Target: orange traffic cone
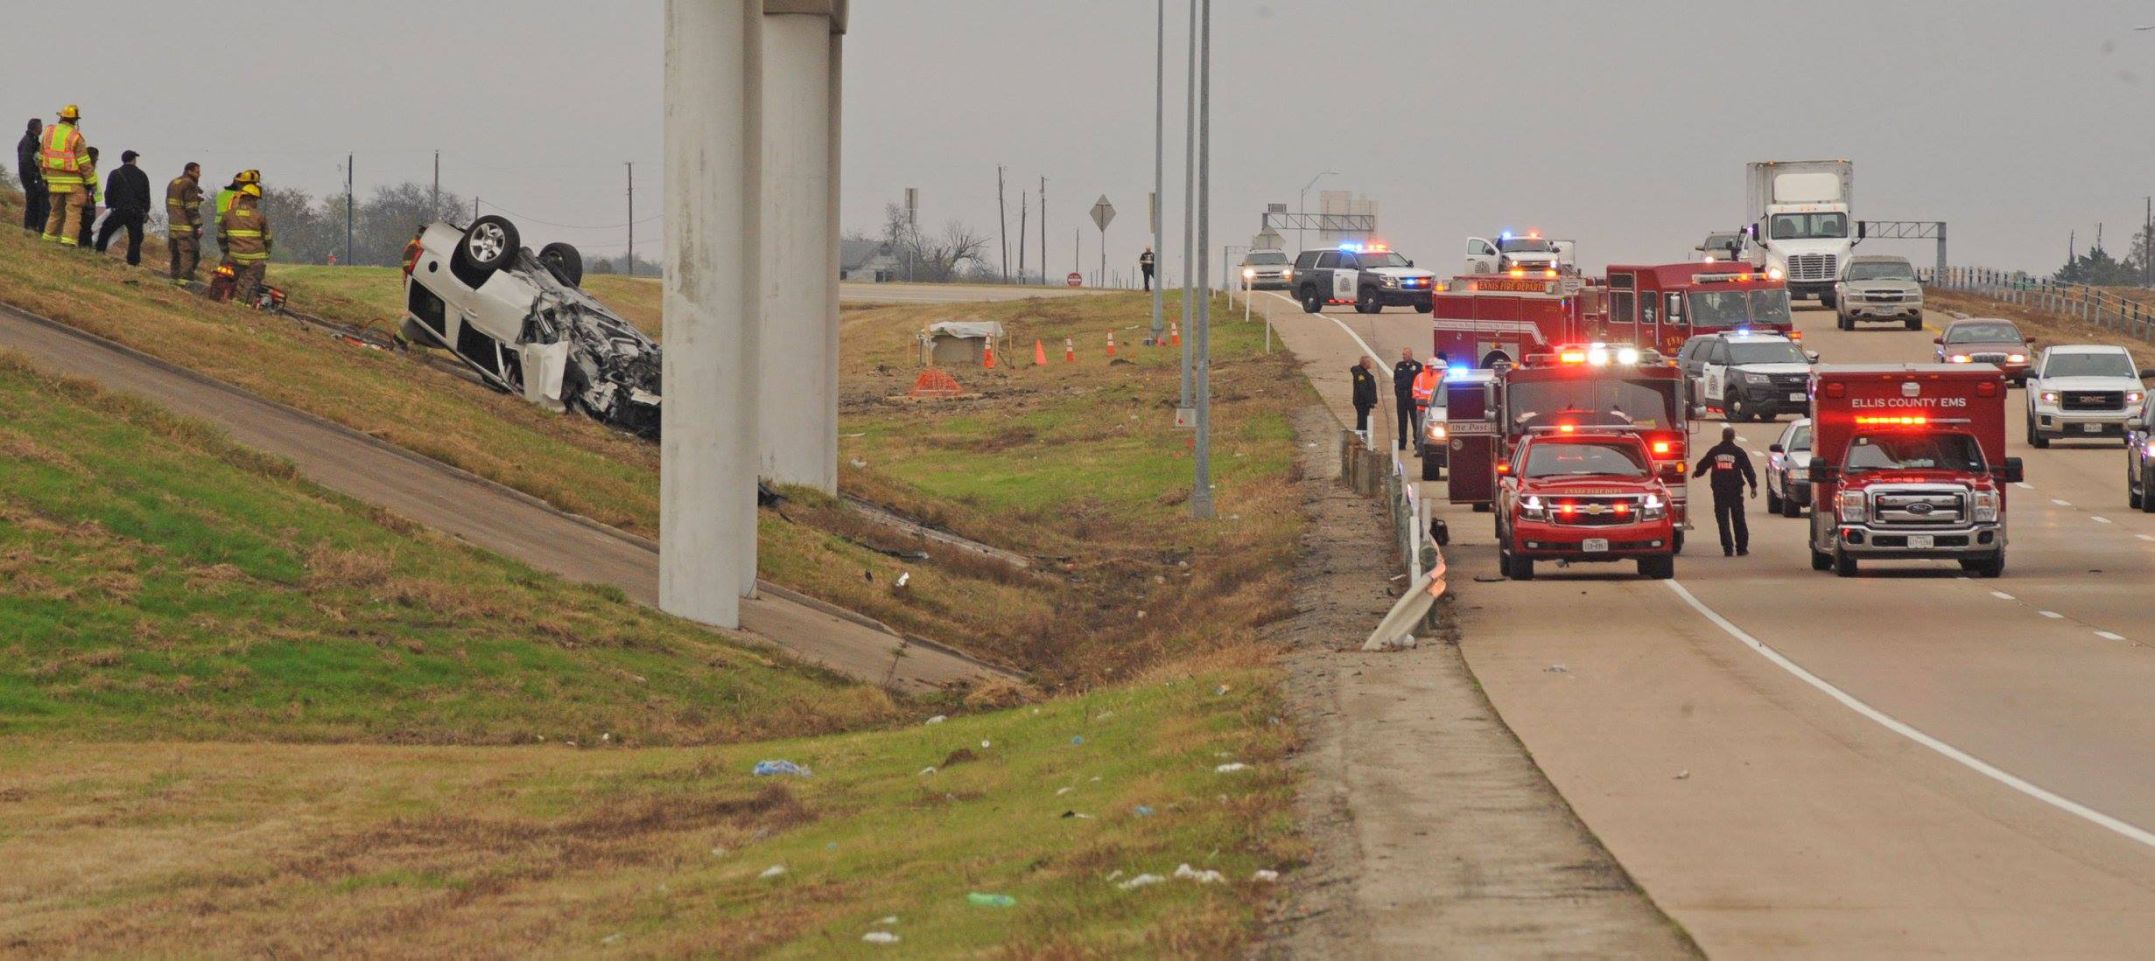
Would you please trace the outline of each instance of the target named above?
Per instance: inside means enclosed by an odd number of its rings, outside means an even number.
[[[1048,362],[1045,352],[1043,342],[1036,338],[1035,353],[1035,362],[1036,366],[1046,366]]]
[[[1116,347],[1112,330],[1107,335],[1107,341],[1106,350],[1107,356],[1113,358],[1116,354]]]
[[[1171,322],[1171,345],[1180,346],[1182,342],[1179,330],[1179,322]]]
[[[992,336],[986,338],[983,367],[987,369],[993,369],[996,365]]]
[[[1077,359],[1074,348],[1074,339],[1066,336],[1066,354],[1065,359],[1066,363],[1074,363]]]

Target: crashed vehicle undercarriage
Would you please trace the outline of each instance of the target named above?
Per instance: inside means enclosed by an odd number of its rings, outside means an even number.
[[[549,243],[536,254],[521,246],[517,228],[503,217],[488,215],[463,228],[440,222],[425,226],[407,250],[404,265],[407,315],[401,327],[406,340],[451,351],[487,384],[555,410],[575,410],[611,426],[651,439],[659,436],[661,417],[661,349],[657,342],[581,290],[582,262],[574,246]]]

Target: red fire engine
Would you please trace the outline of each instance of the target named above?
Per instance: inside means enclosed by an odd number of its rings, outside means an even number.
[[[1951,559],[1976,577],[1998,577],[2005,569],[2007,486],[2022,479],[2021,459],[2006,456],[2006,382],[2001,372],[1989,365],[1845,365],[1819,369],[1812,377],[1812,519],[1810,545],[1813,568],[1853,577],[1861,559]]]
[[[1492,374],[1450,375],[1446,379],[1449,444],[1449,501],[1468,504],[1478,511],[1489,510],[1498,493],[1498,483],[1520,443],[1535,429],[1616,430],[1637,434],[1653,462],[1655,476],[1666,485],[1674,524],[1673,549],[1680,552],[1688,516],[1684,481],[1687,470],[1689,424],[1682,400],[1680,371],[1653,352],[1600,344],[1563,346],[1545,353],[1529,354],[1521,366],[1501,368]]]
[[[1673,358],[1690,336],[1728,331],[1779,332],[1799,341],[1802,335],[1795,331],[1786,283],[1742,263],[1687,262],[1652,266],[1614,265],[1607,268],[1608,307],[1605,327],[1594,335],[1596,339],[1648,346]]]
[[[1586,284],[1578,277],[1550,268],[1532,272],[1516,268],[1505,274],[1462,276],[1441,288],[1433,297],[1434,349],[1459,364],[1486,370],[1500,360],[1515,364],[1530,354],[1545,352],[1554,344],[1586,342],[1606,313],[1602,288]]]

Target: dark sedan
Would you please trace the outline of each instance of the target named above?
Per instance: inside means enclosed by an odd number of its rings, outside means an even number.
[[[2024,386],[2028,376],[2033,349],[2030,343],[2011,321],[1993,318],[1970,318],[1955,321],[1947,326],[1940,336],[1934,339],[1937,362],[1950,364],[1987,363],[1999,367],[2014,384]]]

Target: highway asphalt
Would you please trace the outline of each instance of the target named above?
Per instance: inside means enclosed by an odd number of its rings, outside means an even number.
[[[1722,558],[1709,518],[1692,535],[1673,582],[1647,582],[1609,564],[1541,570],[1535,582],[1479,582],[1497,573],[1491,515],[1449,509],[1451,582],[1459,593],[1463,653],[1500,713],[1573,808],[1646,892],[1712,955],[1735,957],[2148,957],[2155,920],[2155,626],[2155,516],[2126,510],[2122,452],[2115,441],[2028,449],[2016,426],[2010,446],[2026,461],[2027,484],[2009,493],[2010,555],[2002,580],[1967,579],[1951,563],[1881,563],[1852,580],[1810,570],[1802,521],[1775,517],[1753,502],[1751,556]],[[1280,297],[1256,295],[1291,347],[1331,358],[1316,385],[1335,412],[1346,409],[1346,367],[1365,350],[1389,365],[1403,345],[1430,352],[1428,317],[1400,309],[1369,317],[1341,308],[1311,317]],[[1796,315],[1809,345],[1827,362],[1929,361],[1933,333],[1878,327],[1843,333],[1815,306]],[[1739,425],[1758,465],[1781,425]],[[1693,451],[1717,441],[1721,422],[1701,421]]]

